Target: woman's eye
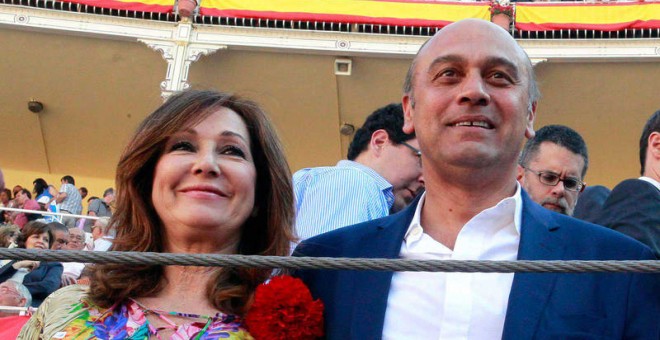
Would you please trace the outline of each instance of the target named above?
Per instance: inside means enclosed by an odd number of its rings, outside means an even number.
[[[170,149],[170,151],[195,151],[195,147],[189,142],[185,141],[182,141],[174,143]]]
[[[240,148],[232,145],[228,145],[228,146],[223,147],[220,152],[220,153],[224,155],[228,155],[237,156],[242,158],[246,158],[245,152]]]

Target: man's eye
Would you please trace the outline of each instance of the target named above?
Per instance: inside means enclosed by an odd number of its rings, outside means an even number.
[[[223,147],[220,152],[221,154],[226,155],[237,156],[242,158],[246,158],[246,155],[244,151],[240,148],[236,146],[230,145]]]
[[[195,147],[189,142],[185,141],[182,141],[174,143],[170,149],[170,151],[195,151]]]
[[[542,178],[547,182],[555,182],[558,178],[559,177],[555,174],[549,173],[544,173],[543,175],[542,173]]]
[[[563,182],[565,187],[568,188],[576,188],[578,185],[578,181],[574,179],[570,178],[565,178]]]

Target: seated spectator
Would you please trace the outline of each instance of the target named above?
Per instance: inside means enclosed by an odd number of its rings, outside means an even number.
[[[15,225],[5,225],[0,227],[0,248],[11,248],[11,245],[16,245],[16,240],[20,233],[20,229]]]
[[[47,224],[51,231],[54,238],[54,242],[52,242],[51,250],[60,250],[64,248],[68,244],[69,240],[69,229],[61,223],[57,222],[52,222]]]
[[[10,190],[6,188],[1,191],[0,192],[0,207],[9,207],[9,203],[12,199],[12,197],[11,190]]]
[[[78,281],[85,267],[85,263],[73,262],[62,263],[63,267],[63,271],[61,285],[65,286],[78,283]],[[78,228],[69,228],[69,241],[64,250],[75,250],[77,251],[84,250],[85,246],[85,232]]]
[[[23,313],[12,312],[8,310],[2,310],[2,307],[30,307],[32,299],[31,295],[26,287],[20,283],[10,280],[0,284],[0,339],[16,339],[23,325],[29,320],[30,316]]]
[[[45,222],[42,215],[38,213],[19,213],[14,220],[14,224],[18,225],[21,229],[27,222],[36,221]],[[28,199],[24,204],[22,208],[28,210],[42,211],[41,207],[37,201],[32,199]]]
[[[92,230],[92,234],[94,241],[94,251],[107,251],[112,246],[112,242],[114,238],[114,233],[108,228],[109,222],[109,217],[102,217],[95,221]]]
[[[43,262],[26,260],[18,261],[14,260],[0,268],[0,282],[4,282],[11,279],[22,282],[28,289],[33,296],[32,307],[38,307],[45,298],[60,287],[60,283],[62,272],[62,265],[58,262]],[[33,249],[49,249],[53,242],[54,238],[49,228],[46,224],[32,221],[26,224],[17,240],[18,248]]]

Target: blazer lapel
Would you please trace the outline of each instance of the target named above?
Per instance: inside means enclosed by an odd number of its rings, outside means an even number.
[[[355,301],[352,312],[351,339],[380,339],[382,335],[385,313],[393,273],[380,271],[356,271],[352,274],[353,282],[352,296]],[[417,201],[401,212],[381,220],[374,226],[375,230],[368,239],[362,240],[362,245],[355,254],[357,258],[398,258],[403,238],[413,217]]]
[[[503,339],[532,339],[537,328],[543,311],[554,286],[557,277],[557,273],[515,273],[509,298],[503,333]],[[560,228],[549,211],[533,202],[523,190],[523,206],[521,236],[518,254],[518,260],[561,260],[565,249],[557,234],[552,232]]]

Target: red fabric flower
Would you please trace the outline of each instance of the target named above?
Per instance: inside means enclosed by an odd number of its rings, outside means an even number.
[[[256,340],[287,339],[313,339],[323,336],[323,303],[319,300],[313,300],[310,291],[303,282],[299,279],[288,276],[276,276],[267,283],[259,286],[256,290],[253,304],[247,314],[244,322],[249,332]]]

